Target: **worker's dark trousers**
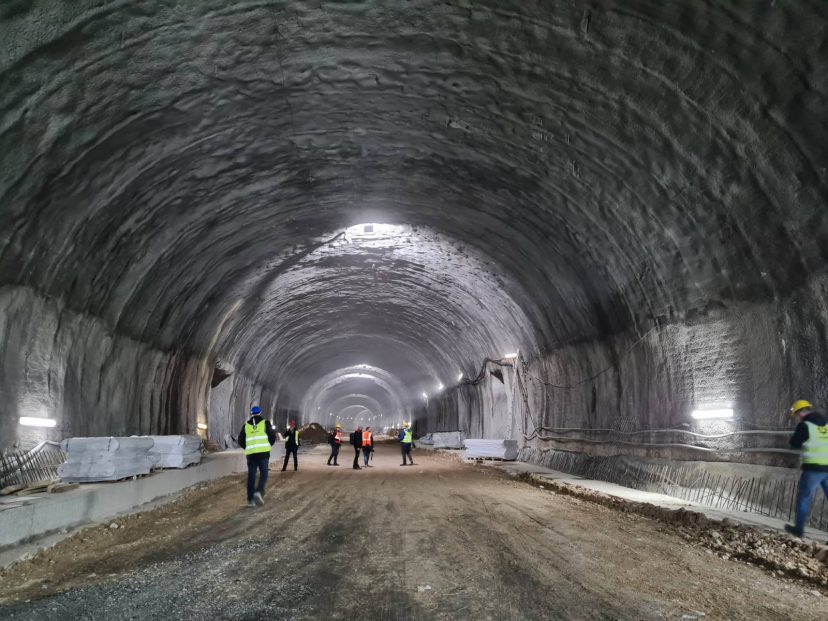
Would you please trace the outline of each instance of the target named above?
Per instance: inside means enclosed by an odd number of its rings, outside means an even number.
[[[402,465],[406,465],[406,459],[407,457],[412,466],[413,464],[413,459],[411,455],[411,443],[401,443]]]
[[[360,451],[360,447],[354,447],[355,449],[355,455],[353,463],[353,468],[355,469],[359,469],[360,467],[358,462],[359,462]]]
[[[338,465],[337,460],[340,448],[340,444],[331,444],[331,454],[327,461],[329,466],[333,460],[334,465]]]
[[[248,502],[252,501],[255,492],[258,491],[263,497],[265,492],[265,487],[268,477],[268,465],[270,452],[247,456],[248,473],[247,486],[247,498]],[[259,482],[256,487],[256,473],[257,469],[260,473]]]
[[[282,471],[286,471],[288,463],[291,453],[293,456],[294,470],[298,470],[298,462],[297,455],[298,447],[295,446],[291,447],[286,447],[284,462]]]

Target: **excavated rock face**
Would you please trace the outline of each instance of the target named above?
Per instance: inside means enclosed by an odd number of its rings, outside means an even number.
[[[208,421],[211,436],[232,433],[254,400],[277,419],[289,410],[305,420],[370,419],[377,428],[413,416],[422,428],[472,426],[481,433],[530,434],[532,427],[508,410],[527,403],[536,424],[614,425],[675,424],[699,398],[729,399],[744,420],[781,424],[777,408],[797,392],[827,398],[824,281],[828,228],[824,217],[828,180],[826,8],[819,2],[525,2],[333,2],[13,0],[0,8],[0,446],[33,440],[17,426],[18,415],[49,415],[59,420],[54,435],[186,431]],[[460,373],[473,378],[484,360],[518,350],[542,381],[579,380],[612,365],[616,369],[567,393],[513,398],[511,373],[452,390]],[[649,335],[630,355],[626,348]]]

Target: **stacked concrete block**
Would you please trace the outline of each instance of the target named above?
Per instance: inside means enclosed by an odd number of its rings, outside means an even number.
[[[61,447],[67,456],[65,461],[58,469],[58,474],[64,481],[77,482],[112,481],[129,477],[148,474],[154,465],[153,456],[149,454],[155,442],[149,437],[98,437],[96,438],[73,438],[62,441]]]
[[[465,442],[467,458],[493,458],[511,461],[516,460],[518,453],[518,444],[516,440],[498,439],[466,439]]]
[[[464,448],[464,433],[461,431],[451,431],[447,432],[436,432],[427,434],[416,441],[429,446],[435,449],[460,449]]]
[[[184,468],[192,464],[198,464],[201,460],[201,439],[194,435],[171,435],[167,436],[148,436],[155,442],[150,451],[150,456],[157,468]]]

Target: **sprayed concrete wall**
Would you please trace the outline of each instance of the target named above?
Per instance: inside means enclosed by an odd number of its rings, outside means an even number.
[[[207,361],[178,352],[165,352],[148,343],[120,335],[101,319],[68,309],[61,301],[45,297],[28,287],[0,287],[0,423],[0,449],[29,448],[43,440],[57,440],[74,436],[196,433],[199,420],[207,422],[205,409],[213,368]],[[252,401],[262,399],[267,407],[267,391],[243,378],[234,377],[225,381],[231,389],[228,400],[212,408],[210,435],[218,440],[233,427],[240,427]],[[20,416],[46,417],[56,420],[55,428],[24,427],[17,424]]]
[[[782,452],[761,452],[763,448],[787,450],[787,437],[794,424],[786,412],[791,400],[802,397],[828,404],[828,377],[825,366],[828,341],[819,327],[828,321],[824,292],[828,279],[819,276],[789,298],[771,304],[743,305],[729,311],[716,310],[691,322],[656,325],[642,334],[624,335],[606,341],[577,344],[519,363],[522,381],[516,384],[514,367],[503,367],[504,383],[487,372],[479,384],[464,383],[433,399],[422,427],[429,431],[458,428],[475,437],[511,437],[535,448],[556,448],[608,455],[621,453],[682,459],[727,460],[773,465],[795,465],[795,458]],[[733,421],[701,421],[691,418],[692,410],[711,405],[731,405],[734,411]]]

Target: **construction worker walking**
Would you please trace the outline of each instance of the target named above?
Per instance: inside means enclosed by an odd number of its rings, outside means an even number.
[[[247,506],[252,507],[265,504],[263,498],[268,477],[268,468],[271,448],[276,440],[276,433],[269,421],[263,419],[259,406],[252,406],[251,411],[251,417],[244,425],[238,435],[238,445],[245,450],[248,469],[247,488]],[[258,470],[260,478],[256,486],[256,474]]]
[[[340,424],[336,424],[334,433],[330,434],[329,438],[329,442],[331,446],[331,453],[327,461],[327,465],[339,466],[337,460],[342,441],[342,428]]]
[[[367,467],[371,467],[368,462],[373,451],[373,434],[372,429],[369,425],[362,433],[362,447],[364,466]]]
[[[296,428],[295,420],[289,420],[289,427],[285,433],[286,437],[285,446],[285,456],[282,471],[286,470],[290,456],[293,455],[294,471],[298,470],[298,460],[297,455],[300,442],[299,437],[299,432]]]
[[[414,465],[413,458],[411,454],[411,449],[415,446],[413,440],[413,435],[410,423],[405,421],[403,428],[400,432],[398,439],[401,444],[402,462],[401,466]],[[410,464],[405,463],[407,458]]]
[[[784,530],[800,538],[804,536],[804,531],[809,515],[812,501],[817,488],[821,486],[824,493],[828,499],[828,418],[820,412],[815,411],[812,404],[804,400],[798,400],[790,407],[790,414],[799,420],[789,443],[792,448],[802,450],[801,459],[801,473],[798,487],[795,524],[786,524]]]
[[[358,425],[356,429],[350,436],[350,442],[354,447],[355,451],[355,455],[353,463],[353,469],[361,469],[359,465],[359,458],[362,441],[362,428]]]

